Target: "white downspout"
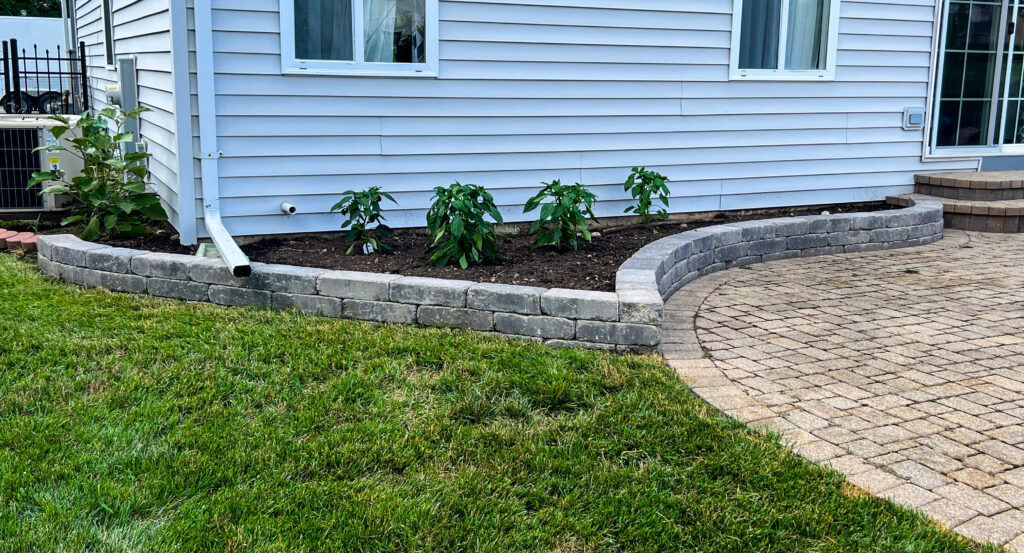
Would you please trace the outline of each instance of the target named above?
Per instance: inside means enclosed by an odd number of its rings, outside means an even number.
[[[222,155],[217,146],[217,136],[214,79],[212,12],[211,0],[197,0],[194,7],[199,128],[201,177],[205,226],[220,255],[224,260],[235,277],[245,277],[251,274],[250,262],[224,226],[220,210],[219,176],[218,161]]]

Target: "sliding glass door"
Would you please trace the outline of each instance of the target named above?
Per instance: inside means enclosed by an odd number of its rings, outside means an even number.
[[[1018,21],[1024,24],[1024,0],[947,0],[936,91],[937,99],[934,115],[932,143],[936,150],[953,150],[976,151],[980,153],[1021,152],[1024,147],[1024,127],[1024,34],[1017,34]]]

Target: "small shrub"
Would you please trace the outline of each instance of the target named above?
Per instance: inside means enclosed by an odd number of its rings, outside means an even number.
[[[431,254],[430,261],[439,266],[456,263],[463,268],[484,262],[492,262],[496,259],[498,237],[493,224],[485,219],[488,215],[499,224],[503,224],[503,220],[490,194],[482,187],[471,184],[464,185],[457,182],[448,187],[435,187],[433,202],[427,214],[427,220],[429,236],[427,244]]]
[[[669,196],[670,192],[667,184],[668,178],[654,171],[649,171],[644,167],[634,167],[624,185],[625,191],[630,192],[637,204],[626,209],[623,213],[633,213],[641,217],[645,225],[649,225],[654,218],[651,213],[654,196],[663,206],[654,213],[659,218],[668,219]]]
[[[348,191],[344,192],[340,201],[331,208],[331,212],[338,212],[345,216],[346,220],[342,223],[341,229],[348,228],[345,238],[346,243],[352,244],[345,254],[351,254],[357,245],[369,246],[373,251],[386,251],[392,249],[380,239],[392,235],[391,229],[383,223],[385,219],[381,213],[381,200],[386,199],[397,205],[397,201],[389,194],[381,191],[380,187],[372,187],[363,191]]]
[[[42,190],[40,194],[67,194],[76,200],[72,215],[61,222],[62,226],[81,222],[86,226],[79,236],[86,241],[111,236],[128,237],[138,236],[147,232],[147,223],[157,220],[166,220],[167,216],[157,195],[147,190],[145,182],[149,172],[143,161],[152,155],[145,152],[125,152],[121,145],[135,141],[134,134],[123,130],[126,121],[137,118],[147,108],[139,107],[127,113],[119,109],[105,108],[96,116],[84,115],[73,125],[82,135],[69,140],[75,153],[85,161],[81,175],[67,180],[64,170],[33,173],[28,185],[29,189],[40,183],[57,181]],[[62,124],[54,126],[51,131],[58,140],[72,129],[72,125],[67,117],[55,115],[50,117]],[[56,144],[38,148],[47,151],[63,151],[65,147]]]
[[[591,241],[591,234],[587,226],[587,218],[596,218],[592,210],[596,196],[579,183],[572,185],[562,185],[558,179],[548,183],[542,183],[545,187],[525,204],[524,213],[529,213],[540,207],[541,211],[539,218],[531,227],[531,234],[536,235],[532,246],[536,248],[547,245],[555,246],[560,252],[568,245],[575,250],[578,246],[577,239],[580,235],[587,241]]]

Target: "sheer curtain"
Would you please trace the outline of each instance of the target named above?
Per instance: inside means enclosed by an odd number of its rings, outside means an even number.
[[[827,0],[789,0],[788,29],[785,69],[806,70],[824,69],[826,65],[826,55],[828,36],[829,11],[831,2]]]
[[[389,63],[395,61],[395,27],[397,7],[397,0],[364,0],[364,28],[365,62],[374,62]]]
[[[317,60],[353,60],[352,21],[352,9],[351,0],[294,0],[296,56],[298,59]]]
[[[779,34],[781,10],[780,0],[744,0],[742,7],[740,41],[739,68],[744,69],[778,69],[778,60]]]

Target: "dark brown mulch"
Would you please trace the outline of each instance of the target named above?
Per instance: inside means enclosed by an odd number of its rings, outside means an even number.
[[[345,255],[349,245],[344,242],[340,234],[331,234],[285,238],[269,238],[243,247],[243,251],[254,261],[323,268],[445,278],[522,285],[604,291],[614,291],[616,273],[620,265],[646,244],[686,230],[725,223],[796,215],[819,214],[825,209],[835,214],[893,209],[883,202],[809,208],[789,208],[751,213],[723,213],[714,219],[659,226],[656,234],[649,229],[638,227],[602,234],[589,243],[580,240],[579,250],[559,253],[549,248],[536,250],[530,247],[532,240],[526,233],[502,237],[499,247],[499,259],[492,265],[473,266],[465,270],[455,267],[438,267],[430,264],[424,245],[426,234],[422,229],[398,231],[386,241],[395,249],[386,255]]]
[[[434,277],[511,284],[603,291],[614,291],[617,268],[645,244],[683,231],[712,225],[796,215],[819,214],[823,211],[846,213],[894,209],[883,202],[720,213],[713,218],[658,225],[655,233],[641,226],[602,233],[590,243],[581,240],[578,250],[559,253],[549,248],[536,250],[530,247],[532,240],[526,233],[501,237],[499,257],[494,264],[471,267],[465,270],[455,267],[438,267],[430,264],[424,245],[426,235],[423,229],[399,230],[386,241],[395,249],[386,255],[345,255],[348,248],[340,233],[264,239],[241,248],[253,261],[333,269]],[[109,245],[170,253],[193,254],[197,248],[179,244],[176,230],[167,223],[155,224],[151,234],[138,238],[104,240]],[[61,227],[53,217],[44,220],[20,221],[0,220],[0,227],[32,231],[42,234],[73,232],[80,229]]]

